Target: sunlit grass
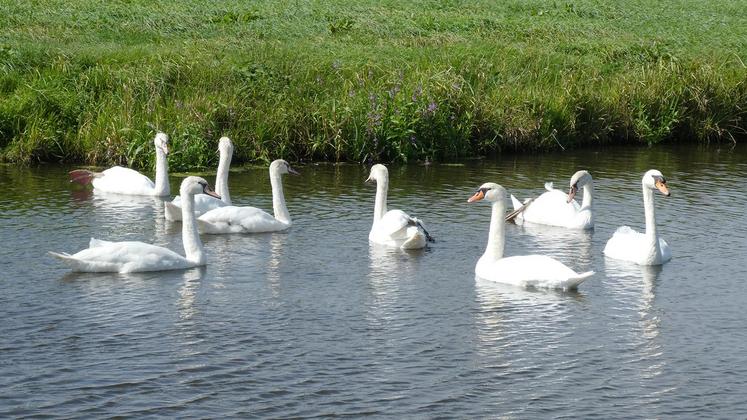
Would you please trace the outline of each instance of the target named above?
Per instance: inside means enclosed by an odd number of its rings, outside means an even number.
[[[11,1],[0,4],[0,146],[4,160],[25,162],[71,160],[93,163],[153,164],[152,137],[157,129],[169,133],[174,144],[171,165],[177,170],[215,165],[218,137],[228,135],[236,144],[236,160],[306,159],[327,160],[445,160],[511,149],[540,150],[609,143],[656,143],[666,141],[734,142],[745,138],[747,95],[747,11],[742,2],[546,1],[445,1],[254,2],[238,5],[220,1],[73,1],[40,2]]]

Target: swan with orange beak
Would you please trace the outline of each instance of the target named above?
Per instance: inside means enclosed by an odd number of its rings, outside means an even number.
[[[633,262],[640,265],[662,265],[671,259],[671,251],[667,242],[658,236],[655,218],[654,197],[654,191],[658,191],[668,198],[671,194],[665,178],[660,171],[653,169],[646,172],[642,179],[642,186],[645,220],[645,233],[640,233],[627,226],[623,226],[617,229],[604,248],[604,255],[611,258]]]

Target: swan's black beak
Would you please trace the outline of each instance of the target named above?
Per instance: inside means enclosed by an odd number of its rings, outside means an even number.
[[[578,190],[577,184],[570,187],[570,188],[567,200],[567,203],[570,203],[574,198]]]
[[[211,196],[220,200],[221,198],[218,194],[213,191],[206,183],[204,186],[203,184],[203,193],[207,194],[207,195]]]
[[[290,167],[288,167],[288,173],[298,176],[301,175],[299,172]]]

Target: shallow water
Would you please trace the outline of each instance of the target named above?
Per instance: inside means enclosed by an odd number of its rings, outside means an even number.
[[[73,274],[45,251],[75,252],[86,246],[90,236],[110,240],[143,240],[181,251],[180,225],[164,221],[161,199],[100,196],[69,186],[62,167],[21,168],[0,166],[6,189],[0,208],[2,252],[0,268],[0,417],[51,416],[296,417],[377,415],[395,417],[701,417],[737,418],[747,413],[747,319],[744,315],[747,245],[747,148],[686,146],[648,149],[616,148],[559,154],[507,156],[452,165],[390,167],[390,208],[401,208],[423,219],[438,241],[425,251],[406,253],[368,245],[375,187],[363,184],[368,170],[358,165],[302,165],[302,177],[286,177],[284,183],[294,227],[285,234],[204,236],[209,266],[185,271],[123,275]],[[574,292],[525,290],[474,279],[473,269],[486,244],[490,210],[486,203],[466,204],[466,200],[482,182],[496,181],[521,198],[540,194],[546,180],[566,189],[570,174],[583,167],[595,176],[597,227],[591,234],[508,225],[506,255],[542,253],[556,257],[578,271],[594,270],[598,273]],[[675,257],[662,268],[646,268],[605,259],[600,251],[619,224],[644,229],[639,177],[649,168],[659,168],[667,178],[672,197],[656,196],[657,222]],[[266,169],[248,169],[230,173],[231,194],[235,203],[272,208]],[[172,175],[174,192],[181,178]]]

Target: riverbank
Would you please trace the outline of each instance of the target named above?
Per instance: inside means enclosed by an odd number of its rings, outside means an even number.
[[[589,0],[570,3],[425,1],[407,5],[396,2],[304,2],[282,5],[271,2],[239,6],[205,2],[85,2],[78,0],[34,7],[26,2],[6,2],[0,9],[0,157],[9,162],[68,161],[96,164],[153,165],[152,138],[157,129],[169,133],[173,142],[170,161],[175,170],[215,165],[217,138],[227,134],[236,143],[236,161],[267,161],[273,158],[366,161],[446,160],[507,150],[551,150],[593,144],[657,143],[686,141],[737,142],[747,138],[747,44],[746,12],[739,2],[712,5],[701,2],[602,4]]]

